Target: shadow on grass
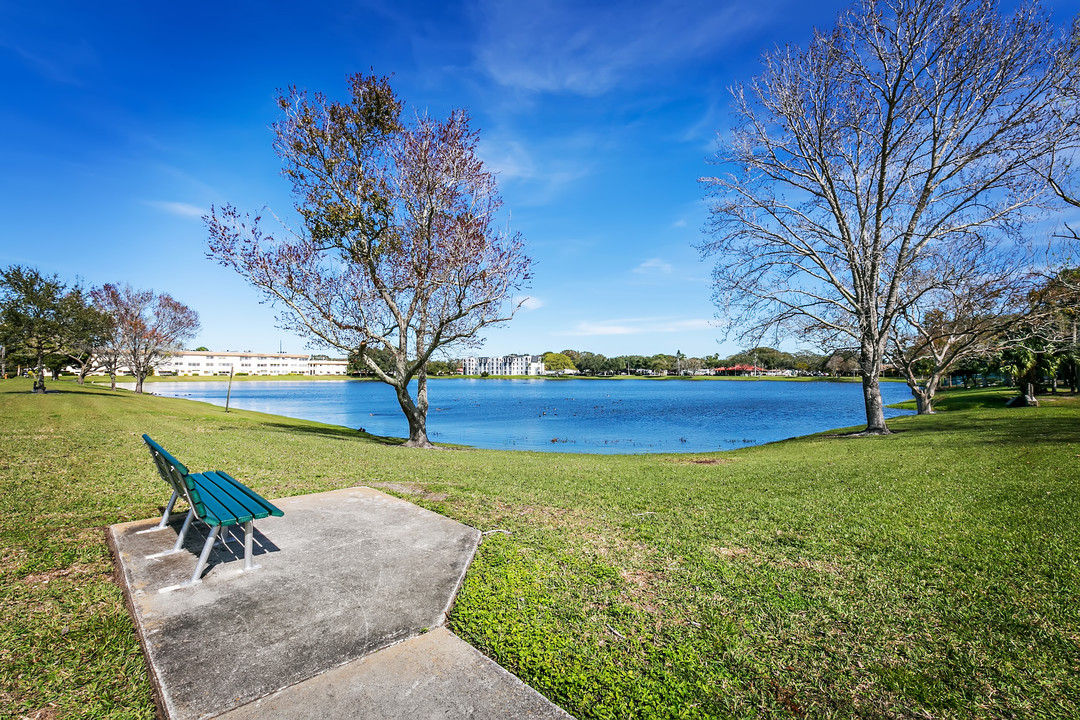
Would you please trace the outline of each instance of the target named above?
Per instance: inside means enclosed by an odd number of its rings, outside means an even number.
[[[71,386],[58,388],[47,386],[44,392],[35,392],[31,389],[14,386],[6,386],[0,383],[0,394],[9,395],[42,396],[73,395],[92,395],[96,398],[120,399],[129,400],[140,396],[132,392],[118,389],[114,391],[107,387],[93,386]],[[57,384],[64,382],[60,380]]]
[[[996,386],[989,388],[976,388],[964,389],[960,388],[939,390],[934,399],[933,406],[936,413],[945,413],[955,411],[984,410],[1005,410],[1007,401],[1019,395],[1018,389]],[[1059,400],[1067,403],[1075,400],[1077,396],[1063,392],[1055,394],[1046,393],[1038,396],[1039,401],[1052,404]],[[915,410],[917,405],[913,399],[889,405],[892,408]]]
[[[1006,401],[1018,394],[1016,390],[1009,388],[994,387],[996,388],[962,389],[948,389],[939,391],[935,399],[934,406],[935,410],[944,412],[986,409],[996,410],[1005,408]]]
[[[377,436],[364,432],[343,427],[325,427],[296,425],[284,423],[267,422],[261,424],[266,427],[273,428],[286,432],[313,435],[330,438],[346,440],[354,440],[388,446],[401,446],[406,440],[402,438],[383,436]]]
[[[932,415],[933,421],[905,429],[918,433],[944,433],[965,434],[965,441],[977,444],[1027,445],[1075,443],[1080,442],[1080,425],[1073,414],[1054,413],[1035,408],[1000,409],[1001,415],[987,416],[983,415],[951,417],[946,413]],[[973,436],[969,431],[976,428],[980,434]],[[991,406],[995,411],[1001,406]]]

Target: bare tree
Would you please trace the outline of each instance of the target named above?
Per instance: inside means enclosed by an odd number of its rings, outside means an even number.
[[[941,291],[922,298],[930,305],[912,304],[906,308],[896,326],[886,356],[889,362],[901,370],[915,398],[919,415],[933,413],[933,401],[942,380],[954,366],[966,359],[983,356],[999,350],[1007,341],[1007,330],[1016,323],[1016,316],[996,313],[990,306],[998,305],[994,296],[981,297],[965,288],[956,292]]]
[[[1080,207],[1080,198],[1077,194],[1077,188],[1080,183],[1080,167],[1075,160],[1077,151],[1080,150],[1080,64],[1074,63],[1062,77],[1059,86],[1060,100],[1056,107],[1060,137],[1058,150],[1046,172],[1046,178],[1052,190],[1061,200],[1074,207]],[[1075,55],[1080,52],[1080,15],[1074,19],[1071,29],[1070,44],[1065,50]],[[1077,232],[1069,228],[1072,239],[1078,239]]]
[[[909,300],[902,308],[894,324],[886,359],[902,371],[916,401],[919,414],[933,413],[933,400],[942,380],[954,366],[968,359],[993,354],[1018,341],[1021,329],[1032,325],[1040,307],[1032,300],[1041,278],[1031,269],[1038,263],[1035,248],[1026,241],[988,250],[985,243],[928,248],[922,263],[905,277],[901,294]]]
[[[1056,109],[1064,76],[1076,68],[1070,47],[1035,5],[1024,6],[1005,19],[993,0],[865,0],[840,16],[832,33],[817,33],[807,50],[779,49],[766,56],[762,75],[749,86],[733,89],[738,124],[724,140],[716,162],[729,164],[731,174],[703,179],[712,194],[711,239],[701,245],[705,255],[716,257],[715,295],[721,314],[736,320],[750,337],[770,328],[818,334],[836,343],[849,342],[859,349],[868,434],[887,433],[878,379],[895,324],[928,287],[905,284],[914,272],[929,277],[937,261],[959,246],[990,257],[1003,240],[1019,237],[1022,223],[1055,200],[1043,179],[1060,136]]]
[[[105,367],[104,349],[115,332],[115,320],[108,312],[97,306],[93,299],[95,291],[86,292],[80,287],[75,287],[64,299],[62,306],[62,321],[66,329],[63,353],[72,366],[77,368],[77,382],[84,385],[86,374]]]
[[[838,376],[855,375],[857,374],[859,367],[856,355],[853,351],[836,351],[829,357],[824,366],[827,371],[834,377]]]
[[[421,115],[406,125],[401,119],[402,105],[384,78],[357,75],[350,78],[350,101],[342,104],[292,88],[278,99],[285,117],[275,124],[276,150],[283,163],[283,175],[292,182],[303,227],[294,231],[284,227],[277,237],[263,232],[259,219],[240,214],[234,207],[214,208],[208,218],[211,257],[232,268],[286,310],[278,317],[283,327],[308,335],[316,343],[359,355],[376,378],[392,386],[409,424],[408,446],[431,447],[427,437],[427,364],[436,350],[477,345],[482,328],[509,320],[519,306],[510,299],[529,279],[529,264],[521,237],[497,226],[501,201],[495,181],[476,154],[477,134],[470,129],[466,112],[458,109],[441,121]],[[389,370],[377,359],[386,352],[393,359]],[[415,380],[415,397],[408,387]]]
[[[122,303],[120,286],[111,284],[98,288],[91,289],[91,300],[94,305],[112,319],[111,332],[102,339],[100,344],[95,350],[99,365],[99,369],[103,370],[109,375],[112,390],[116,390],[116,378],[123,364],[125,342],[123,338],[123,328],[120,322],[120,318]]]
[[[115,386],[115,376],[119,367],[125,367],[134,375],[136,383],[135,393],[142,393],[144,381],[162,361],[181,349],[184,341],[194,337],[200,326],[198,313],[163,292],[158,294],[151,290],[135,290],[127,285],[106,284],[94,293],[95,301],[115,319],[115,333],[102,350],[103,360]]]

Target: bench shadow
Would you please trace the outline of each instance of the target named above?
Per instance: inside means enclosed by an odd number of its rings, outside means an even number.
[[[244,561],[244,531],[242,526],[229,526],[223,528],[209,557],[203,576],[210,570],[218,565]],[[201,522],[195,521],[189,529],[183,545],[183,550],[189,553],[197,560],[211,529]],[[253,529],[253,537],[252,558],[272,553],[280,552],[280,548],[256,526]],[[186,513],[171,515],[168,526],[178,535]],[[226,542],[221,543],[221,536],[226,536]]]

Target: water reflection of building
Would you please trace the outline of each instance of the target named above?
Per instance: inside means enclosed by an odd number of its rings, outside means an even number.
[[[539,355],[507,355],[494,357],[467,357],[462,360],[462,367],[465,375],[480,375],[484,373],[491,375],[512,375],[535,376],[543,375],[545,371],[543,356]]]

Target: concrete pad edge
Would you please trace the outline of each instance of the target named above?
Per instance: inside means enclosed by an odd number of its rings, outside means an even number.
[[[136,607],[130,593],[130,583],[126,582],[124,577],[125,569],[123,564],[120,560],[116,537],[117,528],[134,523],[121,523],[108,526],[105,530],[106,541],[109,548],[114,570],[112,578],[113,582],[120,587],[128,614],[131,620],[139,649],[143,656],[151,689],[151,693],[155,706],[155,714],[157,718],[167,718],[163,689],[148,650],[149,645],[143,633],[142,624],[137,620]]]

